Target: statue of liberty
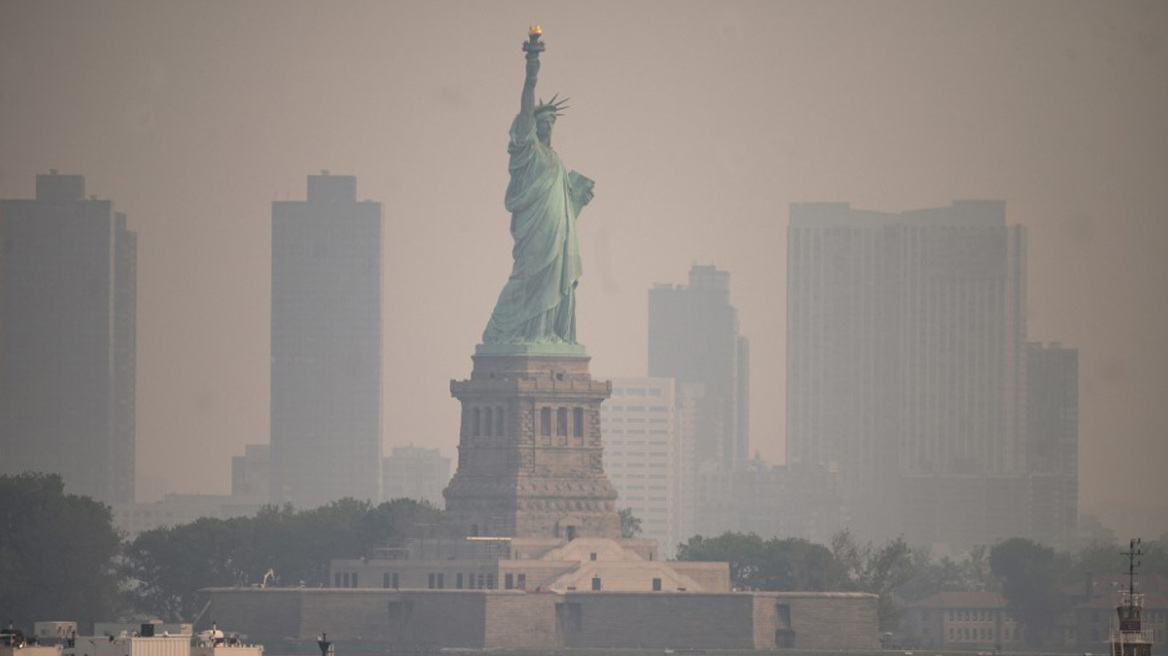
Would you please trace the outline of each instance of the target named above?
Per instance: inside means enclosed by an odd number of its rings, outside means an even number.
[[[575,290],[582,270],[576,222],[578,214],[591,199],[593,182],[574,171],[569,172],[551,146],[551,138],[556,119],[566,107],[564,100],[535,103],[535,90],[543,45],[539,26],[533,26],[523,48],[526,54],[526,76],[521,96],[520,111],[512,123],[508,148],[510,179],[505,198],[505,206],[512,214],[510,229],[513,239],[513,268],[483,334],[483,343],[476,351],[481,354],[547,353],[552,354],[583,354],[583,348],[576,343]]]

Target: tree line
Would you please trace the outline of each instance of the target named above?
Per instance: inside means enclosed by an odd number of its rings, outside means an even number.
[[[428,503],[403,498],[376,505],[347,498],[312,510],[296,510],[291,505],[263,507],[255,516],[229,519],[206,518],[187,524],[148,531],[124,543],[113,525],[110,508],[87,497],[65,494],[60,476],[30,473],[0,477],[0,618],[30,629],[34,620],[76,619],[85,631],[95,622],[138,614],[175,622],[193,620],[200,610],[197,590],[207,587],[260,584],[270,569],[278,586],[327,586],[329,559],[365,557],[373,548],[401,546],[422,527],[436,524],[442,512]]]
[[[326,587],[330,559],[363,557],[380,547],[401,547],[441,520],[442,511],[424,502],[400,499],[378,505],[347,499],[309,510],[268,506],[249,518],[211,519],[148,531],[127,543],[114,528],[110,508],[87,497],[66,494],[59,475],[27,474],[0,477],[0,618],[29,628],[35,619],[76,618],[87,631],[94,622],[137,614],[173,621],[192,621],[200,610],[197,590],[207,587],[260,584],[270,570],[276,578],[268,585]],[[797,538],[763,538],[755,534],[729,533],[713,537],[695,536],[677,547],[678,560],[729,562],[731,585],[738,590],[779,591],[861,591],[877,595],[880,631],[896,631],[900,621],[896,601],[909,602],[943,591],[986,590],[1001,593],[1028,639],[1037,640],[1069,607],[1065,590],[1094,574],[1120,573],[1125,567],[1116,544],[1101,542],[1073,552],[1060,552],[1020,537],[972,550],[961,558],[936,558],[898,538],[883,544],[863,543],[844,530],[824,545]],[[1168,534],[1144,544],[1142,573],[1168,576]],[[640,521],[628,511],[621,512],[622,532],[629,538],[639,533]]]
[[[1126,563],[1120,556],[1120,545],[1101,541],[1075,551],[1060,552],[1024,538],[1011,538],[988,547],[975,547],[962,558],[933,558],[926,548],[911,548],[900,538],[881,545],[861,544],[846,530],[832,537],[830,545],[821,545],[797,538],[765,540],[754,534],[728,533],[712,538],[695,537],[678,547],[678,560],[729,561],[732,586],[741,590],[790,591],[857,591],[877,594],[879,630],[896,632],[901,624],[897,604],[916,601],[940,592],[984,590],[1001,594],[1012,617],[1025,629],[1024,634],[1032,646],[1038,646],[1070,608],[1069,588],[1081,589],[1084,581],[1093,575],[1117,574],[1126,571]],[[1168,534],[1143,545],[1141,574],[1168,576]]]

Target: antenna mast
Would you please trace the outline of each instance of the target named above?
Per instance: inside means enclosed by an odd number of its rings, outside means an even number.
[[[1142,556],[1141,542],[1141,538],[1134,538],[1130,540],[1128,552],[1121,552],[1121,555],[1129,557],[1129,594],[1134,599],[1134,582],[1136,574],[1136,570],[1142,562],[1136,559]]]

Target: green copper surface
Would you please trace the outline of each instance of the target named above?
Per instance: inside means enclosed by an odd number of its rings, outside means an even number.
[[[475,355],[500,356],[524,355],[533,356],[580,357],[588,357],[584,345],[578,343],[556,342],[528,342],[524,343],[487,343],[476,345]]]
[[[543,47],[538,34],[532,34],[529,42],[524,44],[527,66],[520,111],[512,123],[508,148],[510,179],[504,204],[511,213],[510,231],[513,237],[513,267],[483,334],[483,343],[475,350],[479,354],[521,354],[584,355],[584,348],[576,342],[575,292],[581,273],[577,226],[577,215],[592,198],[593,182],[579,173],[567,169],[551,146],[551,136],[559,110],[564,108],[563,101],[537,105],[534,94]]]

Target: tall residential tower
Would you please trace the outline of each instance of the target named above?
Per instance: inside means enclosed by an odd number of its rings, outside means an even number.
[[[1078,507],[1078,453],[1079,429],[1078,350],[1064,347],[1059,343],[1045,344],[1031,342],[1027,349],[1027,460],[1032,482],[1033,524],[1033,537],[1040,542],[1063,549],[1076,547]]]
[[[271,394],[271,500],[277,503],[290,502],[300,508],[312,508],[347,496],[376,502],[381,498],[380,483],[382,456],[381,423],[381,204],[356,200],[356,177],[324,174],[308,176],[307,200],[272,203]]]
[[[956,201],[952,206],[896,213],[859,210],[837,203],[792,204],[788,234],[787,419],[787,465],[823,465],[839,472],[847,525],[866,538],[899,535],[918,541],[963,543],[967,537],[1010,534],[1028,522],[1026,506],[1001,496],[1012,490],[1024,498],[1026,322],[1025,317],[1026,233],[1023,227],[1006,225],[1004,201]],[[990,503],[1003,507],[998,515],[981,511]],[[960,525],[965,534],[953,536],[946,527]]]
[[[0,200],[0,474],[36,471],[61,474],[68,493],[88,495],[109,504],[134,501],[136,346],[136,234],[127,228],[125,215],[114,211],[112,201],[86,197],[84,176],[51,173],[36,176],[36,199]]]
[[[702,385],[700,407],[696,419],[696,458],[698,466],[708,462],[728,471],[745,464],[749,456],[749,396],[748,341],[739,334],[737,310],[730,303],[730,274],[708,265],[694,265],[690,271],[688,285],[657,284],[649,292],[648,335],[648,376],[674,378],[679,386],[696,383]]]

